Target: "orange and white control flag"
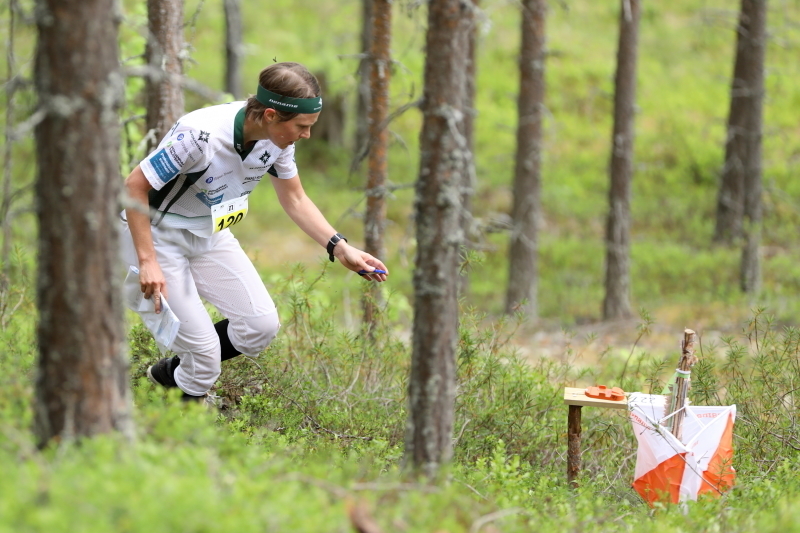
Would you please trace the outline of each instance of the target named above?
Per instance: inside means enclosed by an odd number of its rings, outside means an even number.
[[[685,406],[682,441],[677,440],[669,431],[664,416],[665,396],[631,393],[628,398],[630,417],[638,443],[637,458],[633,486],[643,499],[652,506],[655,502],[669,502],[676,503],[696,499],[700,494],[709,493],[718,496],[734,485],[735,471],[732,466],[733,454],[733,426],[736,414],[736,406]]]

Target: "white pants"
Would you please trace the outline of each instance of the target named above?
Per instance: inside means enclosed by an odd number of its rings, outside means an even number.
[[[180,358],[181,362],[174,375],[178,387],[188,394],[197,396],[207,393],[220,375],[221,353],[219,337],[201,298],[214,305],[225,318],[229,319],[228,336],[234,348],[246,355],[256,356],[267,347],[276,335],[280,326],[276,308],[259,275],[230,230],[226,229],[206,238],[199,237],[186,230],[151,227],[158,261],[166,280],[168,303],[180,321],[180,328],[171,348]],[[123,223],[121,235],[121,249],[125,270],[129,265],[138,266],[138,260],[127,223]]]

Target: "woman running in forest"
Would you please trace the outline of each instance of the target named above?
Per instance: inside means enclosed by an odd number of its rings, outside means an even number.
[[[322,108],[318,80],[302,65],[295,63],[276,63],[261,71],[256,95],[247,100],[200,109],[181,117],[153,152],[134,169],[124,183],[133,204],[149,205],[151,216],[133,206],[125,209],[121,251],[126,264],[138,268],[140,288],[144,298],[153,301],[156,314],[161,312],[163,298],[181,322],[177,335],[169,348],[178,355],[162,359],[147,369],[148,379],[164,387],[178,387],[186,398],[204,398],[219,376],[222,361],[244,354],[256,357],[276,336],[280,325],[275,306],[258,273],[229,228],[246,218],[248,196],[264,176],[269,175],[281,206],[297,226],[328,251],[329,258],[373,281],[386,281],[389,271],[380,260],[354,247],[332,227],[304,192],[295,162],[295,141],[308,138]],[[226,319],[213,324],[202,299],[213,304]]]

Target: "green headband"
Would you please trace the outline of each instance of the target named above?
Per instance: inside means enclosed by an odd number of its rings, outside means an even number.
[[[256,100],[262,104],[280,111],[294,113],[311,114],[319,112],[322,107],[322,101],[321,97],[307,98],[294,98],[280,95],[266,89],[259,85],[257,89]]]

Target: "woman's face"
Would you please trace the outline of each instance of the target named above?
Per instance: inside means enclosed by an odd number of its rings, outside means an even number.
[[[312,114],[300,114],[288,121],[280,122],[276,115],[264,117],[267,119],[267,132],[270,140],[281,149],[285,149],[299,139],[306,139],[310,138],[311,132],[311,128],[316,122],[319,116],[319,112]]]

